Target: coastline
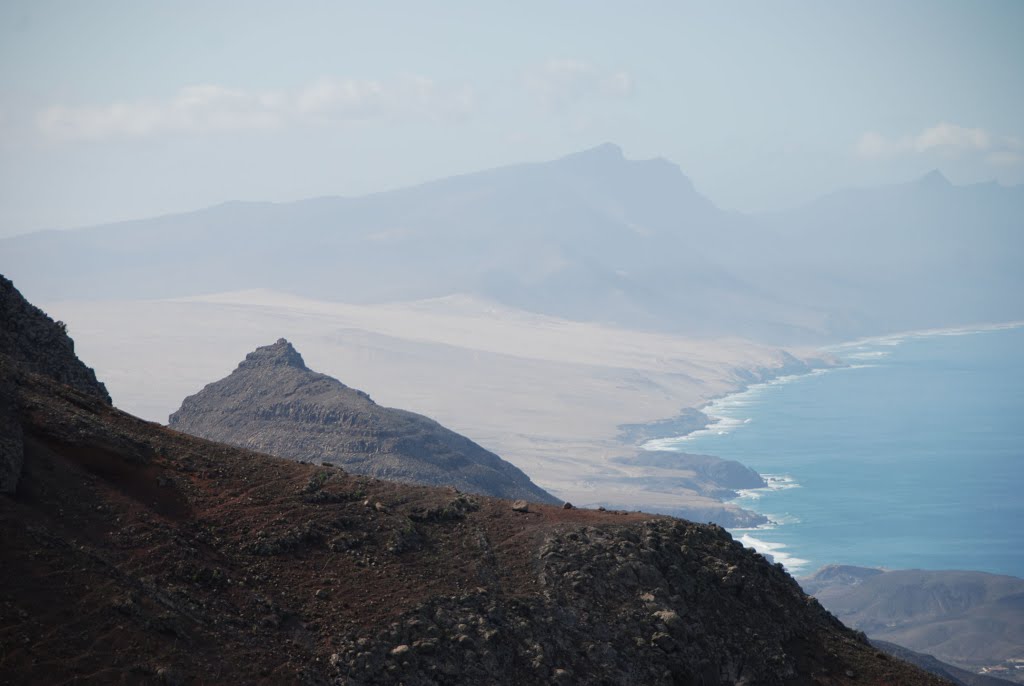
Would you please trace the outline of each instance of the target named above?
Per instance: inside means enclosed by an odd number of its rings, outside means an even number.
[[[831,355],[819,355],[797,357],[782,349],[784,364],[778,367],[736,368],[736,373],[745,379],[733,390],[713,396],[695,408],[685,408],[676,416],[651,422],[619,425],[618,441],[631,447],[641,455],[673,454],[692,462],[696,459],[716,461],[719,473],[729,468],[747,470],[760,480],[760,486],[748,483],[738,487],[721,478],[711,480],[721,489],[713,498],[721,506],[715,518],[715,508],[687,508],[667,509],[650,505],[645,506],[653,511],[696,520],[714,519],[727,528],[739,531],[755,531],[773,528],[778,524],[766,514],[746,507],[741,501],[758,491],[772,489],[775,483],[773,476],[759,474],[742,463],[709,455],[691,455],[678,445],[688,437],[713,430],[729,419],[708,412],[718,403],[766,387],[849,366]],[[684,468],[692,468],[693,464],[685,464]]]
[[[949,361],[964,359],[984,360],[984,354],[972,351],[1005,350],[1006,344],[997,339],[989,343],[944,343],[937,340],[917,353],[916,348],[903,353],[888,350],[888,348],[921,341],[920,345],[926,345],[923,340],[954,336],[967,336],[1024,330],[1023,321],[1011,321],[976,325],[915,330],[857,339],[831,345],[822,349],[842,358],[843,365],[770,380],[759,384],[752,384],[739,391],[718,397],[700,406],[700,411],[709,417],[709,421],[704,427],[690,427],[689,431],[667,438],[655,439],[642,444],[646,450],[663,450],[690,451],[716,454],[714,439],[701,440],[696,443],[702,447],[690,447],[687,443],[701,436],[728,433],[753,420],[764,422],[767,410],[750,408],[749,412],[743,406],[747,404],[744,394],[752,393],[756,394],[768,388],[831,371],[861,369],[883,366],[893,368],[893,374],[906,374],[905,370],[915,368],[919,363],[909,362],[919,354],[934,355],[936,350],[945,350],[949,355],[960,354],[961,350],[972,356],[967,358],[947,357]],[[800,556],[799,536],[811,534],[816,526],[820,529],[821,523],[791,529],[787,525],[802,523],[800,518],[807,519],[806,504],[816,500],[811,492],[801,496],[768,496],[770,492],[800,487],[799,481],[816,479],[819,485],[827,476],[821,467],[806,461],[809,453],[805,452],[802,459],[808,468],[807,474],[795,468],[799,461],[760,458],[754,462],[761,465],[772,464],[762,475],[770,482],[764,489],[744,489],[726,503],[763,514],[770,519],[767,524],[754,527],[730,527],[738,540],[764,554],[773,556],[795,574],[806,574],[813,571],[802,557],[814,558],[813,566],[838,562],[827,555],[818,538],[809,539],[808,549]],[[729,439],[729,446],[744,446],[741,450],[724,450],[725,454],[741,461],[751,457],[751,450],[756,448],[751,440],[766,440],[772,455],[783,454],[778,451],[785,441],[785,424],[777,424],[785,419],[785,408],[771,414],[767,420],[777,427],[774,432],[762,425],[755,437]],[[863,382],[853,381],[837,381],[841,388],[859,389],[858,393],[876,385],[884,378],[893,378],[894,389],[905,388],[907,383],[898,379],[915,377],[885,376],[887,372],[873,372],[872,380]],[[804,392],[789,390],[781,398],[788,397],[787,404],[792,402]],[[786,533],[762,536],[757,532],[766,532],[786,526]],[[754,401],[755,405],[771,405],[771,400],[766,398]],[[819,441],[812,450],[831,450]],[[773,470],[795,470],[788,474],[768,474]],[[943,367],[935,367],[932,374],[946,373]],[[896,450],[906,450],[901,442],[895,442]],[[894,359],[892,365],[883,361],[891,355]],[[820,397],[815,390],[814,398],[840,397],[825,395]],[[789,510],[786,502],[793,503],[794,510]],[[795,515],[793,520],[787,520],[790,511]],[[765,501],[759,505],[760,496],[765,496]],[[878,567],[878,559],[870,563]],[[774,515],[785,511],[786,515]],[[976,367],[981,371],[986,367]]]
[[[772,531],[792,521],[784,521],[779,516],[753,509],[753,503],[760,499],[763,493],[802,487],[792,476],[760,473],[765,485],[757,488],[737,489],[733,497],[722,500],[723,505],[733,507],[760,516],[760,521],[726,527],[742,545],[755,550],[771,562],[781,564],[793,575],[814,571],[805,569],[809,561],[786,550],[786,544],[767,541],[757,537],[758,532]],[[745,385],[737,391],[723,394],[709,400],[696,409],[688,408],[692,412],[698,412],[707,420],[700,426],[692,426],[684,433],[669,437],[653,438],[644,442],[639,448],[648,451],[673,451],[684,453],[685,443],[695,437],[710,433],[723,433],[749,422],[749,417],[742,420],[714,414],[715,407],[741,399],[745,395],[755,394],[767,388],[793,382],[808,377],[844,369],[854,369],[867,365],[855,365],[836,359],[836,363],[823,367],[812,367],[801,373],[780,375],[755,383]]]
[[[713,423],[716,404],[756,387],[838,365],[821,348],[795,347],[789,351],[736,338],[699,339],[564,320],[511,309],[469,297],[377,305],[316,301],[274,292],[252,291],[159,301],[65,301],[45,304],[53,316],[69,323],[79,352],[107,383],[118,407],[160,423],[184,398],[232,370],[240,353],[287,335],[320,370],[370,394],[379,404],[420,413],[469,438],[515,464],[546,490],[581,507],[657,511],[734,526],[762,521],[756,513],[733,504],[722,489],[712,489],[714,477],[683,464],[672,469],[619,463],[616,458],[633,456],[652,440],[677,438],[703,430],[728,429]]]
[[[711,410],[717,404],[769,386],[792,382],[804,377],[845,369],[857,369],[868,365],[844,361],[838,357],[839,352],[873,345],[894,346],[913,339],[942,336],[958,336],[1010,330],[1024,327],[1024,319],[1005,322],[988,323],[951,327],[907,330],[894,333],[860,338],[828,345],[817,348],[816,352],[827,356],[822,358],[807,357],[802,359],[809,361],[830,363],[819,365],[809,365],[806,371],[789,374],[781,374],[743,385],[736,389],[712,397],[695,407],[685,408],[675,417],[644,423],[620,425],[620,432],[624,437],[647,436],[637,447],[646,450],[672,450],[673,441],[680,441],[704,431],[712,431],[729,418],[716,416]],[[856,361],[860,359],[854,355],[847,355]]]
[[[784,374],[753,383],[743,385],[736,390],[715,396],[695,408],[686,408],[675,418],[652,422],[645,425],[627,425],[633,433],[642,434],[642,429],[632,427],[651,427],[650,436],[636,447],[643,450],[674,450],[677,443],[702,432],[712,432],[725,422],[729,422],[731,418],[714,415],[713,410],[715,405],[764,388],[791,382],[806,377],[843,369],[856,368],[861,365],[842,363],[823,367],[813,367],[804,372],[792,374]],[[666,433],[661,427],[682,427],[682,431],[675,433]],[[697,415],[703,418],[703,422],[686,421]]]
[[[875,336],[865,337],[820,347],[822,351],[842,350],[867,345],[897,345],[909,339],[939,336],[957,336],[1010,330],[1024,327],[1024,320],[1012,320],[1005,322],[983,323],[971,325],[910,330]]]

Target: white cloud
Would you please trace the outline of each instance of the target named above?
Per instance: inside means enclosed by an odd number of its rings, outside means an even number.
[[[141,137],[166,133],[201,133],[265,130],[294,125],[337,123],[387,117],[422,117],[440,119],[466,116],[474,107],[474,94],[469,86],[443,86],[423,77],[407,77],[390,83],[368,80],[323,78],[295,91],[248,91],[215,85],[193,85],[182,88],[170,99],[117,102],[101,105],[71,106],[55,105],[38,112],[35,118],[36,127],[48,138],[59,140],[94,140],[121,137]]]
[[[380,114],[385,108],[385,88],[380,82],[372,81],[321,79],[304,88],[294,96],[292,104],[299,115],[307,115],[329,119],[363,119]]]
[[[1015,152],[1021,149],[1021,142],[1017,137],[995,135],[981,128],[970,128],[948,123],[939,123],[914,135],[890,138],[873,131],[865,132],[855,144],[855,151],[858,156],[871,159],[917,154],[936,154],[956,158],[983,155],[985,160],[994,164],[1017,164],[1022,157]]]
[[[972,151],[987,150],[991,145],[991,136],[985,131],[981,129],[971,129],[947,123],[940,123],[921,132],[913,141],[914,149],[918,152],[926,152],[931,150],[954,151],[968,152]]]
[[[527,73],[525,77],[526,90],[550,107],[562,107],[578,101],[603,98],[608,99],[617,99],[631,96],[635,90],[635,84],[631,75],[623,69],[603,70],[584,60],[572,59],[551,60]]]
[[[859,156],[867,158],[874,158],[887,156],[894,151],[894,144],[880,134],[873,132],[866,132],[860,138],[856,146],[856,151]]]

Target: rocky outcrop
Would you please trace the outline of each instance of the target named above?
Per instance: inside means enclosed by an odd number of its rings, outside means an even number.
[[[25,300],[10,280],[0,276],[0,355],[7,357],[12,364],[25,371],[44,375],[110,405],[111,399],[104,385],[98,381],[93,370],[81,362],[74,353],[74,341],[67,335],[65,324],[53,320],[41,310]]]
[[[669,684],[767,684],[840,683],[843,677],[863,679],[869,675],[840,663],[839,654],[867,646],[862,637],[849,632],[802,591],[784,571],[737,544],[722,528],[663,518],[618,524],[595,523],[547,533],[536,552],[538,593],[509,603],[485,587],[423,603],[394,623],[377,646],[354,633],[340,640],[329,661],[345,684],[391,683],[426,684],[442,683]],[[827,647],[817,642],[823,634],[835,633]]]
[[[18,409],[16,389],[13,381],[7,377],[8,371],[5,367],[4,361],[0,360],[0,494],[9,494],[15,491],[22,470],[23,460],[23,436]]]
[[[169,417],[170,427],[190,434],[291,459],[335,464],[355,473],[411,483],[452,486],[473,493],[551,503],[561,503],[531,481],[521,470],[466,438],[419,414],[379,406],[364,392],[350,388],[336,379],[309,370],[298,352],[284,339],[249,353],[232,374],[184,400],[180,409]]]
[[[24,374],[41,374],[109,405],[111,401],[104,385],[96,379],[95,373],[75,356],[73,343],[62,323],[54,321],[41,310],[27,302],[10,280],[0,275],[0,494],[10,494],[16,490],[23,466],[23,440],[20,420],[17,388]]]

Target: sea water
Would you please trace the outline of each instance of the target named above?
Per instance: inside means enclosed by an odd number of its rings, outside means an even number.
[[[706,429],[682,438],[657,441],[652,447],[715,455],[742,462],[763,474],[770,487],[742,493],[736,504],[766,515],[773,523],[758,529],[733,529],[733,536],[784,564],[793,575],[809,574],[824,564],[837,563],[890,568],[953,569],[978,570],[1024,577],[1024,328],[1017,326],[971,331],[926,332],[864,341],[832,349],[848,367],[777,380],[715,401],[704,410],[720,421]]]

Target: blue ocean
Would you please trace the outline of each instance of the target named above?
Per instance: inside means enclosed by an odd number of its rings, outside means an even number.
[[[679,439],[659,441],[657,446],[739,460],[767,477],[770,487],[744,493],[735,503],[767,515],[774,523],[763,528],[731,531],[735,537],[782,562],[793,575],[805,575],[828,563],[897,568],[978,570],[1024,577],[1024,327],[911,334],[859,342],[831,349],[848,367],[774,381],[716,401],[704,410],[721,421],[704,430]]]

